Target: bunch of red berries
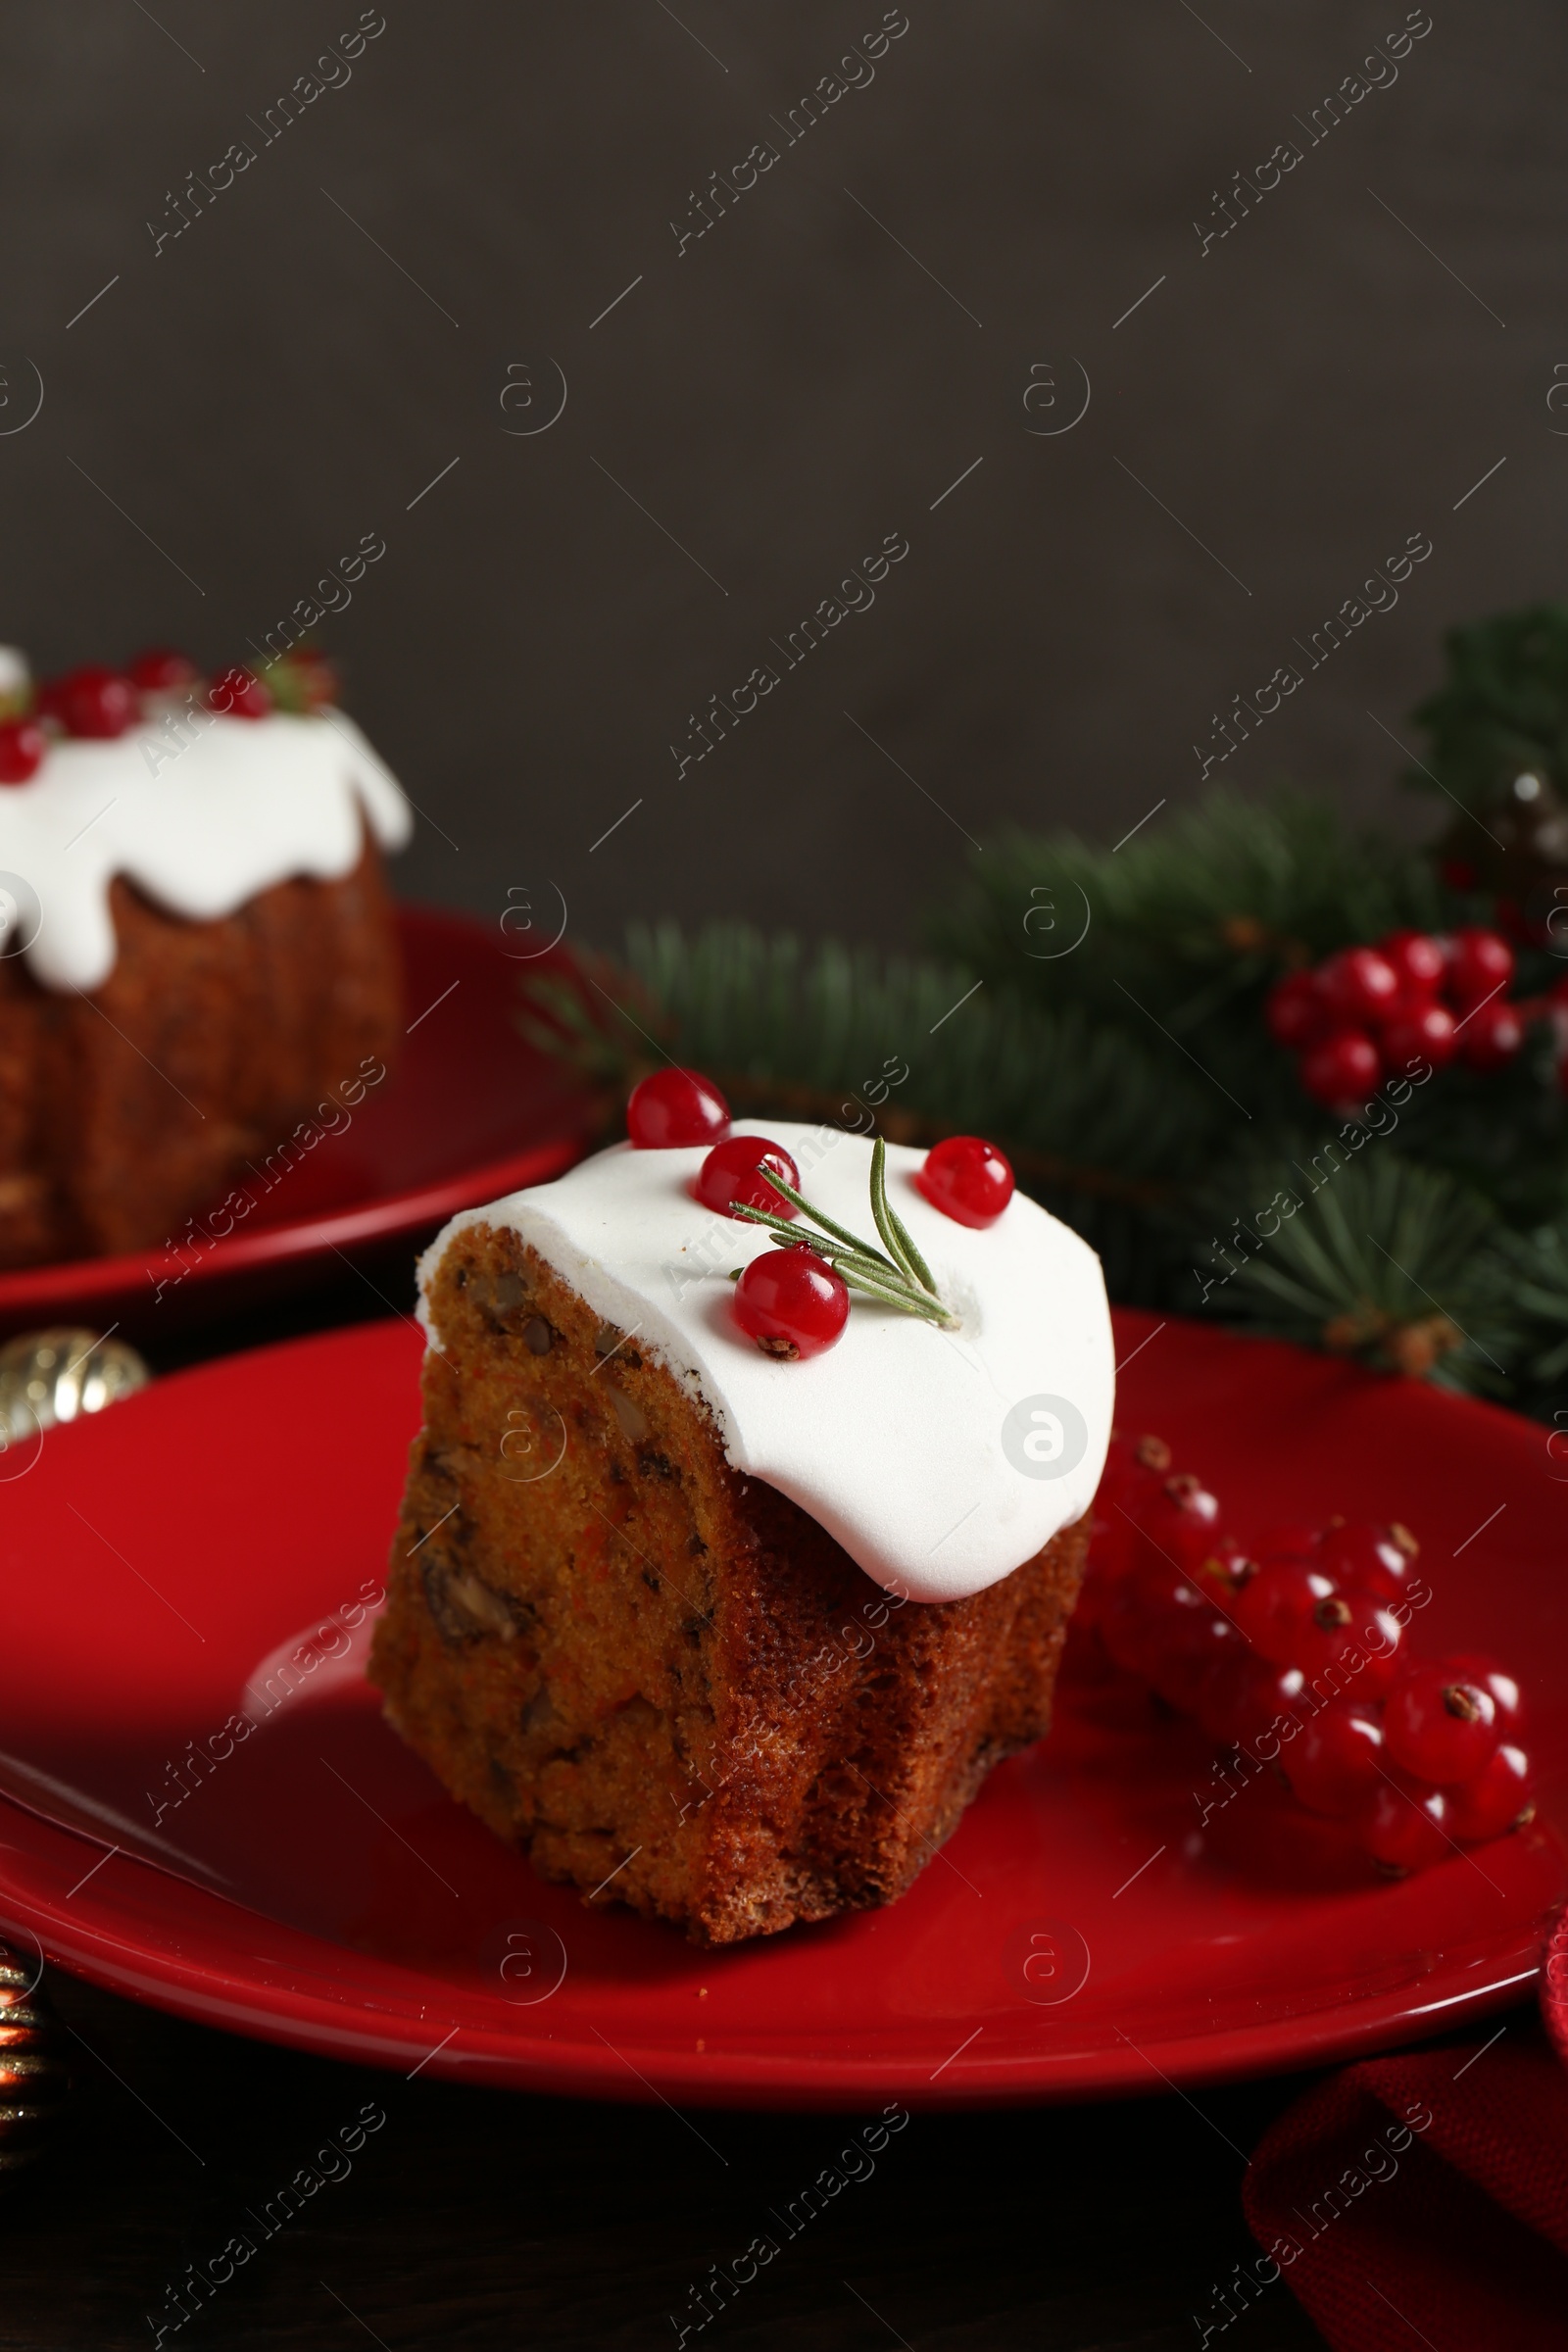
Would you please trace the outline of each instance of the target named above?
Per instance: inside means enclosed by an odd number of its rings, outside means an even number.
[[[1276,983],[1267,1000],[1266,1019],[1273,1038],[1298,1055],[1298,1074],[1306,1091],[1325,1105],[1356,1107],[1365,1102],[1383,1080],[1424,1060],[1436,1070],[1457,1060],[1478,1071],[1496,1069],[1515,1057],[1524,1042],[1526,1008],[1503,998],[1514,972],[1514,952],[1498,932],[1470,926],[1442,939],[1409,929],[1393,932],[1377,945],[1343,948],[1310,971],[1291,973]]]
[[[179,651],[158,648],[139,653],[122,671],[88,663],[38,684],[26,714],[0,719],[0,785],[28,783],[42,763],[52,734],[90,740],[116,740],[143,718],[158,713],[174,701],[190,702],[216,715],[252,719],[267,717],[275,707],[297,711],[317,711],[336,700],[336,680],[330,665],[319,656],[300,648],[270,666],[270,684],[243,665],[227,668],[202,684],[195,664]]]
[[[1146,1682],[1174,1709],[1195,1717],[1218,1745],[1281,1767],[1298,1801],[1318,1814],[1341,1818],[1386,1873],[1413,1872],[1517,1826],[1533,1813],[1530,1763],[1516,1740],[1523,1717],[1518,1683],[1492,1659],[1467,1653],[1428,1662],[1408,1657],[1405,1629],[1431,1592],[1415,1572],[1416,1541],[1403,1529],[1331,1519],[1323,1528],[1274,1527],[1248,1551],[1219,1530],[1217,1501],[1193,1475],[1171,1475],[1169,1450],[1160,1440],[1116,1438],[1095,1508],[1089,1569],[1072,1635],[1080,1672],[1106,1671],[1104,1660]]]

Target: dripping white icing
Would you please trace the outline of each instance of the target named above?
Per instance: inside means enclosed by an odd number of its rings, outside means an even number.
[[[641,1151],[623,1145],[594,1156],[558,1181],[459,1215],[438,1239],[420,1265],[425,1294],[451,1236],[475,1223],[514,1229],[605,1318],[630,1333],[710,1407],[731,1465],[781,1490],[825,1527],[873,1579],[918,1602],[952,1601],[1001,1581],[1090,1506],[1103,1466],[1111,1423],[1115,1359],[1100,1260],[1077,1235],[1020,1195],[990,1230],[964,1229],[928,1204],[911,1182],[924,1154],[889,1147],[888,1193],[963,1324],[953,1336],[872,1303],[855,1303],[843,1338],[820,1356],[785,1364],[764,1356],[733,1324],[728,1271],[772,1248],[761,1229],[709,1212],[689,1193],[705,1150]],[[784,1121],[737,1122],[735,1132],[771,1136],[797,1157],[807,1197],[849,1229],[870,1235],[868,1140]],[[1036,1399],[1065,1400],[1082,1417],[1082,1453],[1060,1476],[1051,1458],[1060,1419],[1047,1403],[1038,1426],[1027,1409]],[[1003,1426],[1015,1407],[1034,1447],[1023,1470],[1016,1427],[1009,1456]]]
[[[20,876],[36,896],[42,919],[25,956],[32,974],[47,987],[91,991],[109,977],[117,953],[109,903],[110,882],[121,874],[166,910],[196,920],[227,917],[260,891],[294,876],[341,880],[361,858],[366,823],[384,851],[404,847],[413,821],[399,785],[353,722],[335,710],[318,717],[274,713],[257,721],[218,715],[188,728],[184,748],[161,725],[143,722],[116,740],[54,739],[37,774],[26,784],[0,788],[0,873]]]

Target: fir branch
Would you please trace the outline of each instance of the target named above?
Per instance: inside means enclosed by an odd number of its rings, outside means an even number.
[[[716,923],[690,933],[670,923],[630,929],[624,966],[591,959],[592,986],[573,987],[569,975],[524,975],[522,1024],[530,1039],[592,1082],[605,1131],[612,1131],[632,1083],[658,1065],[649,1036],[672,1058],[707,1071],[741,1116],[776,1115],[882,1131],[894,1142],[929,1146],[954,1133],[984,1133],[1007,1152],[1021,1184],[1082,1231],[1103,1256],[1117,1296],[1155,1298],[1169,1248],[1154,1212],[1172,1202],[1221,1147],[1228,1108],[1156,1034],[1134,1042],[1072,1006],[1051,1014],[982,991],[953,1019],[942,1021],[974,979],[951,964],[848,950],[830,941],[810,950],[789,933],[768,936],[743,923]]]
[[[1262,1016],[1266,990],[1283,971],[1307,966],[1341,946],[1376,939],[1395,927],[1440,928],[1448,901],[1428,862],[1400,842],[1357,829],[1329,802],[1292,794],[1261,801],[1221,789],[1184,816],[1154,824],[1114,852],[1070,837],[1004,836],[972,860],[968,892],[935,926],[932,943],[1015,999],[1059,1014],[1071,1008],[1192,1081],[1196,1063],[1226,1126],[1235,1127],[1226,1100],[1244,1105],[1255,1129],[1299,1116],[1300,1095],[1293,1063],[1269,1038]],[[1064,949],[1087,920],[1081,942],[1068,953],[1043,957],[1035,916],[1050,906]]]
[[[1523,1233],[1505,1232],[1498,1237],[1497,1252],[1503,1272],[1510,1280],[1510,1300],[1519,1319],[1521,1367],[1515,1386],[1519,1402],[1542,1418],[1556,1421],[1563,1376],[1568,1370],[1568,1223],[1561,1221]]]
[[[1112,1298],[1180,1313],[1197,1308],[1192,1246],[1285,1187],[1301,1203],[1277,1236],[1248,1242],[1211,1286],[1204,1313],[1501,1396],[1549,1417],[1568,1367],[1568,1107],[1553,1071],[1554,1034],[1543,1022],[1507,1069],[1448,1068],[1341,1133],[1303,1095],[1293,1057],[1267,1036],[1262,1000],[1278,971],[1404,923],[1435,930],[1490,913],[1487,904],[1444,892],[1423,852],[1357,833],[1328,805],[1218,794],[1186,819],[1152,825],[1113,855],[1065,838],[994,842],[936,956],[913,958],[762,933],[744,924],[634,926],[621,963],[577,955],[525,977],[523,1023],[535,1040],[592,1084],[608,1129],[634,1081],[668,1057],[712,1075],[739,1115],[802,1118],[928,1146],[953,1133],[984,1134],[1009,1154],[1021,1183],[1100,1251]],[[1552,738],[1550,653],[1520,641],[1492,646],[1465,676],[1482,701],[1499,696],[1539,750]],[[912,1311],[897,1294],[922,1288],[910,1238],[885,1199],[867,1236],[827,1233],[857,1293]],[[1048,885],[1063,920],[1080,887],[1092,906],[1090,932],[1069,956],[1035,963],[1022,918]],[[1527,995],[1562,973],[1544,955],[1522,974]]]
[[[1373,1368],[1424,1375],[1449,1386],[1506,1392],[1519,1356],[1519,1317],[1509,1309],[1497,1252],[1501,1228],[1490,1204],[1451,1178],[1404,1159],[1373,1140],[1365,1146],[1371,1158],[1340,1164],[1315,1189],[1302,1182],[1298,1161],[1253,1163],[1244,1179],[1249,1197],[1298,1204],[1264,1240],[1252,1234],[1255,1252],[1203,1300],[1208,1310],[1300,1344],[1355,1356]]]
[[[1444,894],[1425,859],[1392,837],[1354,826],[1326,799],[1282,793],[1262,800],[1221,788],[1183,816],[1157,823],[1113,852],[1070,836],[1004,835],[972,860],[968,893],[931,928],[935,946],[1008,990],[1051,1002],[1091,997],[1112,1013],[1111,970],[1141,996],[1140,974],[1157,988],[1179,1035],[1285,969],[1306,965],[1342,945],[1370,940],[1398,925],[1436,928],[1444,908]],[[1091,915],[1081,944],[1065,955],[1042,956],[1038,916],[1049,903],[1063,948],[1082,924],[1085,900]]]
[[[553,968],[523,976],[517,1027],[539,1051],[565,1064],[605,1094],[618,1096],[617,1108],[634,1081],[663,1063],[670,1025],[663,1006],[643,988],[636,976],[591,951],[579,949]]]
[[[1560,791],[1568,790],[1568,604],[1546,601],[1450,631],[1444,643],[1448,672],[1445,684],[1417,708],[1415,718],[1428,732],[1429,760],[1407,771],[1405,780],[1418,789],[1446,791],[1473,813],[1495,803],[1521,771],[1535,771]]]

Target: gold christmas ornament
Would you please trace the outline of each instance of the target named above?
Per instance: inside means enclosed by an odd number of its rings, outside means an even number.
[[[105,1408],[147,1385],[151,1375],[141,1356],[124,1342],[97,1336],[91,1330],[60,1327],[19,1337],[0,1348],[0,1448],[24,1443],[56,1426]]]
[[[14,2186],[45,2151],[71,2088],[63,2034],[39,1984],[41,1963],[0,1944],[0,2194]]]

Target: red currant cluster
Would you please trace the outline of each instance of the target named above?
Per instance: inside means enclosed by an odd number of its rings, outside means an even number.
[[[1429,1592],[1415,1573],[1416,1541],[1403,1529],[1331,1519],[1323,1528],[1276,1527],[1248,1551],[1220,1531],[1216,1498],[1192,1475],[1171,1475],[1169,1449],[1156,1438],[1131,1443],[1117,1436],[1096,1504],[1088,1576],[1073,1627],[1076,1671],[1093,1677],[1118,1667],[1146,1682],[1175,1710],[1193,1716],[1218,1744],[1281,1767],[1298,1801],[1316,1813],[1343,1819],[1385,1872],[1402,1874],[1438,1863],[1462,1845],[1493,1838],[1531,1817],[1531,1767],[1517,1739],[1523,1713],[1516,1680],[1488,1658],[1468,1653],[1432,1661],[1411,1661],[1405,1650],[1405,1628]]]
[[[181,653],[169,649],[150,649],[136,656],[122,672],[98,664],[85,664],[38,684],[27,713],[0,720],[0,785],[29,782],[43,761],[52,735],[111,741],[171,701],[187,699],[201,683],[199,669]],[[203,708],[216,714],[259,720],[277,707],[304,711],[319,710],[336,700],[336,678],[329,663],[317,654],[297,650],[272,666],[272,685],[245,666],[231,666],[207,680],[198,697]]]
[[[1410,929],[1392,932],[1375,947],[1359,946],[1340,950],[1312,970],[1289,974],[1274,985],[1265,1013],[1272,1037],[1299,1056],[1298,1073],[1307,1092],[1327,1106],[1355,1108],[1364,1103],[1384,1078],[1423,1059],[1436,1069],[1458,1059],[1475,1070],[1494,1070],[1513,1058],[1523,1045],[1526,1008],[1502,998],[1514,972],[1514,952],[1498,932],[1474,926],[1439,939]]]
[[[695,1199],[726,1217],[744,1205],[791,1220],[800,1212],[763,1179],[764,1165],[799,1191],[800,1174],[792,1155],[766,1138],[729,1135],[730,1109],[718,1088],[699,1073],[671,1066],[643,1080],[631,1093],[627,1109],[628,1140],[639,1150],[711,1145],[691,1186]],[[733,1308],[736,1321],[763,1351],[790,1360],[822,1352],[841,1337],[850,1313],[850,1290],[839,1271],[804,1244],[770,1251],[748,1264],[735,1286]],[[952,1136],[932,1148],[914,1181],[926,1199],[955,1221],[974,1229],[990,1227],[1003,1214],[1014,1191],[1013,1172],[1004,1153],[979,1138]]]

